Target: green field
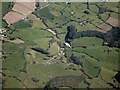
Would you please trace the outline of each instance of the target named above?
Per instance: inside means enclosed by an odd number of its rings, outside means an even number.
[[[46,37],[47,36],[51,36],[53,35],[49,32],[44,30],[32,28],[23,28],[25,29],[21,29],[14,31],[16,32],[12,32],[14,33],[10,35],[13,37],[19,37],[23,39],[24,40],[33,40],[39,38]]]
[[[44,8],[36,12],[40,17],[46,18],[50,20],[52,20],[54,17],[55,16],[51,13],[50,12],[48,8]]]
[[[21,20],[19,21],[18,22],[13,24],[13,26],[19,29],[22,28],[29,28],[30,23],[26,22],[28,21]]]
[[[2,28],[6,27],[8,25],[3,19],[2,22]]]
[[[5,14],[9,8],[10,3],[8,2],[2,2],[2,15],[6,15]]]
[[[69,3],[63,2],[57,2],[53,3],[49,2],[48,3],[44,2],[39,2],[37,9],[23,19],[6,27],[4,27],[8,25],[3,21],[3,28],[8,32],[2,33],[8,36],[2,38],[3,43],[0,46],[2,46],[2,59],[3,88],[42,88],[54,86],[58,87],[62,89],[67,88],[73,89],[74,87],[79,88],[119,88],[118,83],[118,78],[116,78],[117,73],[119,72],[118,67],[119,67],[118,62],[119,56],[119,44],[115,37],[112,41],[116,40],[114,44],[118,44],[118,47],[114,46],[110,46],[104,38],[108,31],[103,30],[98,27],[100,24],[105,23],[111,17],[118,18],[119,15],[117,10],[119,8],[117,3],[103,2],[73,2]],[[3,9],[2,11],[4,15],[8,9],[9,3],[3,3]],[[96,32],[102,32],[103,38],[97,36]],[[86,35],[90,33],[89,32],[85,35],[81,32],[85,32],[89,30],[93,35]],[[80,32],[81,36],[76,38],[74,37]],[[107,40],[111,39],[111,35],[107,35]],[[72,24],[75,27],[73,32],[72,26],[71,28]],[[15,44],[14,40],[19,39]],[[24,43],[19,43],[21,39]],[[66,41],[66,39],[67,38],[70,40]],[[115,28],[120,28],[111,26]]]

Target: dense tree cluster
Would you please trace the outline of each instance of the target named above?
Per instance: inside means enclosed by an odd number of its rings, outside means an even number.
[[[115,79],[120,83],[120,71],[115,75]]]
[[[83,66],[82,65],[84,64],[80,61],[80,58],[76,56],[75,56],[72,54],[70,58],[69,57],[68,62],[73,63],[79,65]]]
[[[99,7],[99,11],[98,14],[104,14],[102,13],[109,11],[105,8]]]
[[[67,29],[68,32],[65,38],[66,43],[67,42],[70,42],[69,39],[74,39],[75,33],[76,35],[77,30],[76,30],[74,25],[70,25],[72,26],[68,26]]]
[[[120,28],[116,28],[118,27],[114,28],[111,28],[113,29],[109,31],[105,34],[104,38],[105,36],[104,41],[108,43],[108,46],[115,47],[119,47],[120,49]]]
[[[95,31],[87,30],[88,31],[77,32],[74,36],[74,38],[87,37],[96,37],[104,39],[104,33],[103,33],[99,31]]]

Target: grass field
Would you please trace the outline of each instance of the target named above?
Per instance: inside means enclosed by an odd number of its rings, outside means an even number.
[[[82,49],[82,52],[86,52],[88,55],[93,56],[93,57],[98,59],[99,60],[99,64],[102,66],[107,68],[111,70],[117,70],[118,68],[117,69],[118,65],[117,62],[118,64],[118,53],[114,50],[116,49],[111,49],[113,50],[108,53],[107,49],[108,50],[110,50],[110,48],[101,46],[97,47],[98,46],[95,47],[89,47],[85,49],[79,48],[75,48],[76,51],[81,51]],[[113,64],[115,65],[112,65]]]
[[[53,55],[58,54],[59,48],[60,48],[56,42],[52,44],[51,43],[49,50],[48,51]]]
[[[24,63],[27,61],[24,59],[24,55],[23,51],[24,53],[24,48],[19,48],[23,46],[14,45],[16,44],[5,42],[7,43],[2,44],[4,45],[3,49],[5,54],[6,54],[8,58],[5,60],[4,59],[2,66],[3,64],[3,68],[8,68],[8,70],[12,70],[18,72],[20,71],[18,70],[22,70],[24,67]],[[19,54],[19,55],[16,54],[20,53]],[[6,47],[8,48],[5,48]]]
[[[19,81],[14,78],[7,78],[7,80],[5,84],[6,84],[5,88],[23,88],[23,87]]]
[[[111,82],[113,77],[116,75],[116,72],[110,70],[103,67],[102,66],[100,75],[105,81],[110,82]]]
[[[51,36],[53,35],[49,32],[44,30],[38,29],[38,30],[34,28],[23,28],[25,29],[20,29],[17,31],[16,31],[12,34],[10,35],[13,37],[19,37],[23,39],[24,40],[33,40],[38,38],[42,38],[47,36]]]
[[[99,71],[100,69],[98,63],[98,62],[94,61],[96,60],[87,56],[82,60],[83,64],[83,69],[87,75],[91,76],[89,77],[94,77],[99,75]],[[98,68],[95,68],[96,67]]]
[[[81,88],[87,88],[88,86],[88,84],[87,84],[82,81],[79,86]]]
[[[78,75],[82,74],[79,70],[78,72],[71,70],[67,70],[67,71],[63,68],[65,68],[65,64],[64,64],[60,62],[58,62],[59,64],[56,63],[52,64],[46,66],[41,64],[29,65],[28,66],[28,73],[30,77],[35,77],[39,79],[40,81],[41,86],[43,87],[44,86],[43,82],[46,82],[52,78],[57,77],[55,76],[69,75],[69,74],[74,75]],[[36,71],[39,67],[40,69],[37,71]],[[59,72],[60,71],[62,72]]]
[[[45,29],[46,27],[42,22],[41,20],[36,20],[34,21],[33,22],[33,27],[36,28],[41,28]]]
[[[46,8],[48,7],[44,8],[36,12],[40,17],[46,18],[50,20],[52,20],[54,17],[55,16],[51,13],[50,12],[48,8]]]
[[[106,82],[99,77],[97,78],[93,78],[95,79],[90,80],[91,85],[90,88],[104,88],[109,87],[108,83],[107,85]]]
[[[82,37],[84,38],[75,39],[72,43],[72,47],[84,46],[88,47],[93,46],[102,46],[103,42],[103,40],[95,37]]]
[[[19,29],[24,28],[29,28],[29,25],[31,25],[27,22],[23,20],[21,20],[17,22],[12,25]]]
[[[44,7],[49,4],[46,2],[39,2],[39,3],[41,7]]]
[[[50,38],[42,38],[34,40],[35,43],[37,43],[37,47],[38,46],[42,48],[47,49],[49,48],[49,41],[52,39]]]
[[[38,20],[38,19],[35,15],[31,14],[30,14],[27,16],[28,20],[32,20],[33,21]]]
[[[119,48],[115,47],[106,46],[102,43],[106,43],[102,39],[95,37],[82,37],[75,39],[71,39],[71,43],[67,42],[71,45],[71,48],[64,44],[66,43],[65,38],[68,31],[67,26],[74,25],[78,32],[76,33],[89,30],[102,32],[106,33],[108,30],[100,29],[98,26],[106,22],[110,16],[111,17],[118,18],[118,3],[91,2],[87,3],[83,2],[78,3],[78,2],[67,3],[63,2],[48,3],[44,2],[39,2],[38,6],[34,12],[30,14],[23,20],[23,19],[9,26],[9,28],[4,28],[8,31],[3,34],[7,35],[7,38],[3,38],[3,44],[1,44],[2,48],[0,48],[3,52],[2,68],[3,80],[5,80],[3,83],[4,88],[43,88],[52,80],[57,77],[65,77],[71,75],[75,76],[79,76],[83,75],[86,79],[77,84],[78,80],[72,82],[68,80],[68,84],[77,86],[81,88],[109,88],[118,87],[117,83],[115,76],[118,70]],[[69,86],[65,86],[60,83],[64,83],[65,79],[56,79],[55,83],[62,86],[61,90],[63,88],[73,87]],[[9,3],[3,3],[3,15],[8,8]],[[54,36],[48,29],[55,31],[56,34]],[[5,27],[7,23],[3,22],[3,27]],[[75,80],[74,78],[69,80]],[[19,38],[16,40],[14,39]]]
[[[2,18],[2,28],[6,27],[8,25]]]
[[[5,14],[9,8],[10,3],[8,2],[2,2],[2,15],[6,15]]]

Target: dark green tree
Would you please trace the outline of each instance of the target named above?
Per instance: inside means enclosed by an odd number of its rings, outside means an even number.
[[[67,30],[68,32],[65,38],[65,41],[68,42],[69,42],[69,39],[74,39],[75,33],[76,35],[77,30],[76,30],[74,25],[71,25],[67,27]]]

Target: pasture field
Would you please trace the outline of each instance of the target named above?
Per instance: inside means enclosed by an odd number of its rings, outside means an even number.
[[[14,71],[10,70],[12,71],[8,70],[5,70],[2,72],[6,74],[7,75],[2,77],[9,78],[9,76],[14,76],[14,75],[18,77],[16,78],[23,81],[25,78],[27,74],[24,72],[18,72]],[[11,78],[12,80],[12,77]]]
[[[105,12],[104,14],[100,14],[101,19],[105,21],[107,21],[109,17],[110,12]]]
[[[39,20],[35,15],[31,14],[30,14],[27,16],[28,20],[33,20],[31,21]]]
[[[38,16],[51,20],[55,17],[54,16],[52,13],[51,14],[48,8],[46,7],[36,12],[38,15]]]
[[[88,88],[88,85],[82,81],[79,86],[81,88]]]
[[[80,50],[78,47],[73,50],[79,51],[78,52],[82,50],[82,52],[84,52],[93,57],[99,60],[99,64],[111,70],[117,70],[118,68],[118,54],[114,48],[110,53],[109,50],[111,48],[106,47],[102,47],[100,46],[98,47],[89,47],[85,49],[80,48]],[[102,54],[99,54],[100,53]]]
[[[3,65],[2,63],[3,68],[9,68],[7,69],[12,70],[18,72],[20,71],[18,70],[22,70],[24,67],[25,62],[26,64],[26,60],[24,58],[24,53],[23,55],[24,51],[24,46],[19,46],[12,43],[9,43],[7,42],[3,44],[6,48],[3,47],[3,49],[5,52],[4,51],[5,55],[6,57],[7,55],[7,59],[5,60],[3,60]],[[16,54],[20,53],[19,54],[19,55]]]
[[[119,10],[118,3],[102,2],[72,2],[68,3],[64,2],[57,2],[53,3],[49,2],[48,3],[44,2],[37,2],[35,11],[34,11],[24,18],[19,20],[19,21],[7,26],[5,22],[3,22],[3,26],[6,31],[3,34],[1,39],[3,44],[0,44],[1,48],[0,48],[2,55],[2,66],[3,84],[3,88],[44,88],[52,86],[55,87],[59,86],[61,89],[70,87],[71,89],[75,87],[78,88],[119,88],[118,84],[119,82],[116,76],[119,72],[119,66],[118,62],[120,49],[119,48],[119,40],[116,40],[117,35],[112,38],[114,39],[110,40],[113,33],[113,35],[118,32],[111,33],[107,37],[108,32],[112,31],[112,29],[118,29],[120,28],[112,23],[119,20],[119,14],[117,10]],[[3,3],[3,16],[8,8],[9,3]],[[116,46],[110,44],[114,42]],[[105,40],[105,34],[108,39]],[[109,25],[105,26],[105,23]],[[99,26],[103,24],[104,26]],[[28,5],[31,3],[27,4],[24,5]],[[28,7],[32,9],[32,7]],[[111,41],[110,43],[107,41]],[[119,39],[119,33],[118,36]]]
[[[17,80],[13,78],[7,78],[6,84],[5,88],[23,88],[22,84]]]
[[[81,61],[83,62],[83,66],[84,68],[83,69],[88,76],[89,74],[89,77],[93,77],[91,78],[98,76],[99,75],[99,71],[100,69],[98,63],[98,62],[94,61],[96,60],[87,56]]]
[[[90,8],[93,12],[98,13],[99,12],[99,8],[95,5],[90,5]]]
[[[43,3],[39,2],[40,7],[44,7],[48,5],[48,3],[46,2],[41,2]]]
[[[112,77],[115,76],[116,72],[112,71],[110,71],[110,70],[103,67],[102,66],[100,75],[105,81],[110,82],[112,82]]]
[[[110,86],[106,84],[106,82],[99,77],[97,78],[95,78],[91,80],[87,80],[91,83],[90,88],[105,88]]]
[[[103,40],[95,37],[85,37],[77,39],[76,39],[72,42],[72,46],[75,47],[84,46],[88,47],[95,46],[102,46],[103,42]]]
[[[59,47],[57,43],[53,43],[52,45],[51,43],[49,50],[48,51],[53,55],[57,54],[59,50]]]
[[[33,22],[33,27],[36,28],[41,28],[45,29],[46,27],[42,22],[41,20],[36,20],[34,21]]]
[[[67,32],[61,28],[57,28],[55,29],[57,33],[58,34],[66,32],[65,33]]]
[[[6,15],[4,14],[8,11],[10,3],[8,2],[3,2],[2,5],[2,15]]]
[[[120,15],[119,15],[115,13],[111,13],[111,17],[112,17],[120,19]]]
[[[42,38],[34,40],[35,44],[36,42],[38,46],[42,48],[47,49],[49,48],[49,41],[52,39],[50,38]]]
[[[14,37],[19,37],[24,40],[33,40],[39,38],[48,37],[46,36],[51,36],[53,35],[49,32],[44,30],[38,29],[32,28],[34,29],[30,28],[26,28],[22,29],[18,29],[20,30],[14,32],[11,36]]]
[[[61,43],[64,43],[65,41],[65,39],[64,39],[66,35],[64,34],[58,34],[58,36],[60,39]]]
[[[18,21],[18,22],[13,24],[13,26],[19,29],[22,28],[29,28],[29,23],[23,20],[22,20]]]
[[[2,28],[3,28],[7,26],[7,24],[2,18]]]

